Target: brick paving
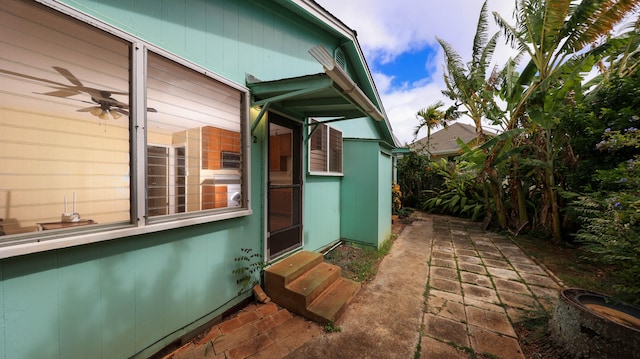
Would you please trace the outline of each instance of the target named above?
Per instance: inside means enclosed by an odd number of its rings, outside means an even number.
[[[381,272],[358,296],[376,296],[375,300],[369,301],[365,298],[356,299],[336,325],[344,329],[339,333],[325,333],[320,326],[291,313],[273,303],[248,306],[228,320],[211,328],[203,337],[186,345],[164,358],[169,359],[216,358],[225,359],[248,358],[341,358],[347,353],[362,353],[361,358],[404,358],[407,352],[423,358],[472,358],[480,356],[508,359],[525,359],[512,324],[541,313],[553,311],[561,284],[554,276],[529,258],[505,236],[483,231],[477,223],[455,218],[418,213],[414,215],[415,222],[407,227],[396,241],[390,253],[390,259],[403,263],[402,256],[415,257],[415,253],[393,249],[417,245],[421,246],[420,255],[427,265],[418,267],[428,272],[413,283],[423,295],[422,307],[404,312],[394,308],[365,308],[383,302],[387,296],[397,296],[395,290],[386,290],[394,285]],[[389,340],[402,340],[408,347],[401,356],[396,348],[395,354],[383,351],[389,344],[381,345],[379,349],[358,350],[358,345],[374,345]],[[388,320],[398,327],[391,332],[373,329],[358,331],[365,319],[371,322]],[[413,341],[392,336],[400,334],[402,321],[418,333]],[[406,272],[406,268],[397,268],[381,265],[380,270],[392,271],[394,277]],[[368,318],[358,318],[363,310]]]
[[[262,358],[269,359],[284,357],[314,337],[323,333],[323,329],[318,325],[292,313],[272,302],[267,304],[250,304],[234,315],[234,317],[210,328],[205,335],[183,346],[180,349],[164,357],[168,359],[192,359],[201,358],[242,359],[247,358],[258,359]]]

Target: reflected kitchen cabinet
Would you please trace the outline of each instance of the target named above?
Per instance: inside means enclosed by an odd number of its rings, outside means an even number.
[[[202,127],[202,169],[210,169],[212,170],[238,167],[236,163],[226,163],[224,158],[235,158],[232,156],[223,156],[224,153],[231,154],[240,154],[241,144],[239,132],[232,131],[209,126]]]

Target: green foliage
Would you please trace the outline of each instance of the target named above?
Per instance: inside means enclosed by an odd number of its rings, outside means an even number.
[[[485,212],[484,200],[481,186],[477,180],[477,173],[469,168],[469,164],[465,162],[448,162],[443,159],[438,162],[433,162],[430,170],[441,176],[444,180],[441,189],[426,191],[434,196],[422,202],[422,209],[432,212],[461,216],[465,216],[476,220]]]
[[[638,110],[640,106],[640,72],[632,76],[621,78],[612,78],[586,97],[583,101],[573,108],[567,106],[558,129],[568,138],[571,151],[558,164],[558,171],[564,187],[572,192],[593,191],[599,190],[602,182],[593,176],[596,171],[613,169],[639,152],[635,147],[629,146],[622,148],[604,148],[603,133],[607,132],[623,134],[629,127],[640,127],[640,114]],[[602,147],[600,151],[593,150]]]
[[[616,168],[598,171],[596,177],[600,183],[600,190],[580,196],[573,204],[572,209],[577,213],[583,225],[582,229],[576,234],[576,238],[586,245],[586,249],[593,254],[590,259],[603,264],[613,266],[616,270],[612,273],[618,282],[614,285],[615,289],[627,295],[625,299],[633,304],[640,304],[640,195],[638,191],[640,183],[640,155],[636,155],[632,158],[619,164]],[[640,132],[635,128],[630,128],[623,131],[606,131],[600,144],[599,149],[607,151],[621,150],[629,147],[637,148]]]
[[[402,206],[416,208],[424,199],[424,191],[430,189],[438,188],[443,179],[434,172],[429,170],[431,162],[426,156],[411,153],[400,158],[397,165],[398,179],[398,183],[402,191]]]
[[[396,184],[392,184],[392,213],[395,214],[399,214],[399,212],[402,208],[402,193],[400,187],[400,185]]]
[[[255,278],[255,274],[260,274],[267,264],[263,261],[260,253],[253,253],[252,248],[240,248],[243,254],[235,258],[234,261],[240,265],[231,272],[237,277],[236,283],[242,287],[238,293],[239,295],[260,282]]]
[[[400,217],[403,218],[409,217],[414,210],[410,208],[406,207],[402,207],[404,208],[399,209],[396,214]]]
[[[341,332],[342,330],[342,328],[338,326],[337,327],[333,321],[331,321],[325,325],[324,328],[325,332],[332,333],[337,332]]]

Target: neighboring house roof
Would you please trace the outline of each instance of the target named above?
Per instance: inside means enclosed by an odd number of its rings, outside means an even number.
[[[420,154],[426,154],[430,152],[433,155],[456,155],[460,153],[460,147],[456,140],[460,138],[466,145],[476,139],[476,130],[474,126],[461,123],[454,123],[436,132],[432,133],[429,140],[425,137],[410,144],[410,149]],[[483,129],[484,134],[488,137],[494,137],[496,133]],[[429,147],[429,151],[427,151],[427,144]]]

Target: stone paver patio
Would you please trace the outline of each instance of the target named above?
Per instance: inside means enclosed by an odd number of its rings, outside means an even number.
[[[336,325],[342,328],[341,332],[325,333],[321,327],[272,304],[248,306],[233,318],[210,329],[204,338],[188,344],[164,358],[182,359],[192,358],[407,358],[419,354],[421,358],[468,358],[483,354],[493,358],[525,358],[512,324],[531,317],[553,311],[561,284],[554,276],[524,254],[519,247],[504,236],[482,230],[480,224],[456,218],[419,213],[414,215],[415,221],[404,229],[381,264],[378,273],[372,282],[363,287]]]

